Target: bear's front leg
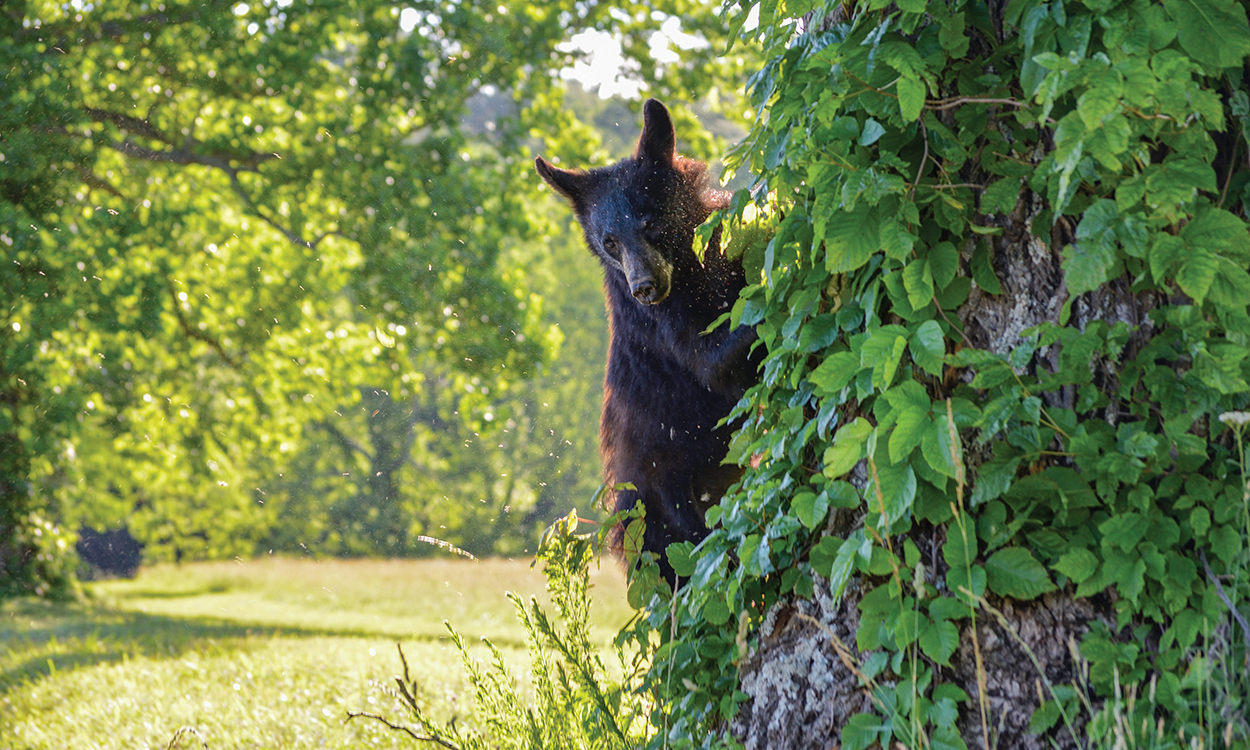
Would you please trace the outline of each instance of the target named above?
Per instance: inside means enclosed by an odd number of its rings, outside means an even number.
[[[675,336],[672,343],[674,356],[692,373],[701,385],[733,401],[737,400],[748,387],[756,382],[758,362],[750,357],[751,347],[758,338],[753,326],[740,326],[732,330],[722,327],[706,335],[696,335]]]

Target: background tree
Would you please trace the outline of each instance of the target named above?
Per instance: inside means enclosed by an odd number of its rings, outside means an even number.
[[[541,254],[528,266],[537,286],[547,291],[550,307],[545,319],[565,322],[558,356],[498,397],[481,378],[454,379],[446,368],[426,360],[419,387],[405,400],[378,389],[362,388],[360,401],[306,428],[299,453],[281,482],[271,485],[269,502],[282,503],[264,547],[296,552],[310,548],[327,555],[410,555],[432,553],[428,540],[434,537],[478,555],[523,553],[556,513],[591,498],[598,484],[597,421],[587,410],[601,398],[605,325],[596,268],[585,260],[576,235],[545,236]],[[466,396],[484,400],[471,424],[458,415]]]
[[[194,2],[155,9],[136,3],[82,10],[30,3],[7,9],[8,78],[26,85],[6,88],[7,244],[16,273],[9,286],[6,364],[14,454],[41,458],[69,450],[69,430],[85,411],[107,412],[99,437],[125,460],[90,492],[111,492],[146,511],[149,540],[203,540],[198,555],[249,552],[264,512],[256,482],[278,446],[352,390],[366,367],[381,386],[398,391],[410,376],[403,355],[410,346],[435,353],[462,373],[504,383],[529,369],[547,346],[537,316],[524,312],[520,273],[496,263],[501,238],[526,232],[520,176],[496,150],[470,154],[457,122],[465,100],[486,85],[535,96],[548,82],[525,88],[526,49],[547,47],[565,33],[555,18],[503,17],[475,8],[453,19],[454,39],[419,14],[414,33],[401,32],[396,7],[365,3],[254,4]],[[5,508],[29,506],[30,472],[15,465]],[[497,135],[507,150],[526,132],[514,117]],[[383,347],[387,326],[407,325],[413,336]],[[38,442],[15,433],[42,422]],[[456,319],[441,312],[449,303],[465,313]]]
[[[561,336],[546,310],[594,299],[583,291],[544,307],[572,277],[550,257],[550,236],[568,232],[536,207],[538,181],[529,173],[534,146],[594,164],[608,158],[595,131],[565,107],[560,71],[575,55],[556,48],[578,28],[598,27],[624,34],[641,71],[672,70],[656,90],[674,97],[683,80],[722,69],[692,64],[711,55],[706,46],[657,67],[644,43],[662,13],[637,6],[537,3],[224,2],[8,3],[0,13],[0,63],[7,84],[0,96],[0,242],[4,255],[0,333],[0,560],[5,594],[59,590],[67,581],[65,524],[126,525],[145,542],[148,559],[246,555],[266,543],[293,549],[321,540],[332,553],[411,553],[411,538],[435,529],[479,551],[521,548],[559,492],[585,493],[595,477],[585,388],[603,357],[586,353],[589,339],[564,332],[579,365],[549,365]],[[693,3],[671,9],[691,28],[707,23],[708,9]],[[311,507],[330,514],[294,524]]]
[[[1250,107],[1245,80],[1250,43],[1245,3],[1230,0],[1067,2],[881,2],[828,5],[741,3],[725,17],[766,59],[748,85],[760,117],[730,161],[758,173],[758,191],[739,194],[729,217],[759,281],[746,289],[730,320],[756,326],[768,354],[761,383],[737,409],[743,425],[731,457],[751,465],[738,492],[712,511],[713,534],[698,548],[671,547],[669,557],[691,585],[653,606],[650,625],[666,641],[655,657],[651,686],[668,704],[656,714],[657,746],[700,747],[723,721],[746,746],[775,748],[1140,746],[1246,746],[1250,515],[1243,435],[1250,398],[1250,273]],[[762,221],[750,204],[781,209]]]

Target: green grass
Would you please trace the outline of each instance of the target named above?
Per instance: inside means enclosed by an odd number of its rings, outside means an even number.
[[[194,726],[211,748],[412,747],[412,742],[372,721],[343,722],[349,708],[402,716],[406,715],[384,690],[399,667],[394,643],[401,640],[432,715],[467,717],[468,709],[458,697],[463,687],[459,658],[448,642],[442,620],[448,620],[471,642],[484,635],[500,645],[519,678],[528,663],[521,631],[504,591],[540,595],[544,588],[541,573],[518,561],[306,561],[267,559],[257,561],[159,566],[143,571],[136,580],[95,583],[87,604],[57,604],[28,600],[0,605],[0,747],[17,750],[52,748],[164,748],[180,726]],[[606,642],[629,617],[621,572],[610,565],[594,572],[597,633]],[[185,736],[179,747],[200,747],[193,736]]]

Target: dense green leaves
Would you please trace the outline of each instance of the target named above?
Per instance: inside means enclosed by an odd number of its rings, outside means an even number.
[[[1230,0],[1165,0],[1164,6],[1177,25],[1177,34],[1184,51],[1196,60],[1213,67],[1220,68],[1240,65],[1245,57],[1250,54],[1250,28],[1245,7]]]
[[[1250,210],[1250,101],[1242,93],[1250,41],[1244,1],[1212,0],[1074,2],[1021,0],[987,13],[983,3],[954,2],[846,3],[823,25],[787,6],[759,5],[759,29],[744,33],[743,43],[763,45],[766,61],[748,82],[754,105],[767,112],[730,156],[731,165],[757,176],[757,190],[736,196],[737,206],[768,196],[781,207],[772,232],[744,257],[762,259],[731,322],[753,325],[768,352],[760,384],[739,404],[734,460],[749,467],[737,491],[713,511],[713,534],[693,553],[721,561],[749,552],[714,578],[737,616],[721,629],[682,608],[704,595],[693,586],[671,603],[682,646],[741,636],[728,629],[762,619],[775,600],[807,591],[809,574],[826,577],[836,598],[858,577],[862,618],[856,637],[868,679],[897,686],[873,693],[875,713],[853,716],[841,735],[848,748],[902,741],[906,721],[925,726],[931,744],[963,742],[935,711],[919,719],[899,706],[938,702],[939,685],[908,680],[948,660],[987,596],[1027,599],[1111,595],[1116,630],[1086,637],[1091,690],[1102,695],[1153,670],[1174,683],[1166,703],[1182,726],[1196,686],[1179,687],[1198,623],[1227,616],[1199,558],[1236,585],[1229,601],[1248,600],[1243,424],[1218,418],[1245,409],[1250,398]],[[707,652],[672,674],[716,673],[727,690],[737,677],[728,651]],[[1054,693],[1034,718],[1037,731],[1053,731],[1078,696]],[[691,727],[710,714],[701,699],[685,696],[675,712]],[[906,551],[931,535],[941,544],[938,565]]]

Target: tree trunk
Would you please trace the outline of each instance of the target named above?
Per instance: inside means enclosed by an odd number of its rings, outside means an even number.
[[[26,479],[29,475],[29,460],[23,443],[15,432],[7,431],[0,438],[0,597],[31,593],[35,585],[31,562],[37,551],[25,541],[28,518],[31,508],[29,485]]]
[[[982,611],[973,624],[963,621],[950,669],[939,669],[934,678],[958,685],[972,698],[959,719],[960,734],[970,748],[1018,748],[1029,750],[1078,746],[1062,720],[1044,735],[1026,733],[1032,713],[1051,696],[1047,686],[1079,683],[1080,669],[1076,647],[1094,619],[1104,620],[1113,634],[1117,629],[1110,595],[1075,600],[1070,588],[1031,602],[989,601],[1001,616]],[[869,694],[851,668],[862,659],[855,647],[860,593],[849,589],[841,602],[834,603],[826,581],[817,576],[817,592],[811,600],[791,599],[776,605],[761,628],[759,646],[741,668],[742,690],[751,696],[730,727],[749,750],[825,750],[839,745],[841,731],[850,715],[873,710]],[[1058,322],[1068,294],[1061,265],[1063,247],[1073,241],[1071,223],[1064,217],[1051,228],[1033,226],[1045,205],[1044,198],[1024,188],[1011,214],[978,215],[978,225],[1002,227],[1002,233],[990,239],[994,268],[1003,293],[989,294],[974,283],[968,299],[958,311],[966,345],[1004,355],[1020,345],[1022,332],[1045,321]],[[1074,300],[1067,325],[1081,329],[1096,320],[1139,327],[1122,356],[1132,358],[1153,330],[1145,314],[1158,303],[1150,293],[1134,295],[1120,278]],[[945,567],[937,551],[944,540],[929,527],[913,531],[913,539],[922,550],[933,550],[932,583],[944,590]],[[1106,391],[1115,380],[1115,362],[1092,361],[1095,381]],[[988,458],[989,443],[977,450],[969,441],[965,458],[973,481],[976,467]],[[1050,368],[1057,353],[1053,347],[1041,347],[1025,369]],[[1073,407],[1074,393],[1068,388],[1043,397],[1047,406]],[[971,276],[970,263],[978,238],[972,238],[961,250],[961,273]],[[1084,710],[1072,718],[1079,737],[1089,716]],[[974,169],[961,178],[984,184],[987,176]],[[856,471],[861,489],[869,484],[863,465]],[[1118,420],[1113,402],[1103,416],[1113,424]],[[847,647],[840,655],[834,637]]]
[[[741,689],[751,696],[731,725],[731,731],[750,750],[827,750],[838,745],[842,728],[853,714],[872,711],[871,697],[851,668],[858,669],[861,656],[854,646],[859,621],[858,592],[850,592],[835,606],[826,583],[819,578],[815,597],[778,603],[764,623],[758,649],[743,662]],[[1039,693],[1050,699],[1046,685],[1072,684],[1079,676],[1072,650],[1093,619],[1102,619],[1114,628],[1114,618],[1087,599],[1078,600],[1061,593],[1033,602],[991,601],[1004,620],[986,612],[959,630],[960,646],[941,680],[958,685],[980,706],[979,670],[985,675],[985,723],[977,710],[965,710],[959,720],[960,733],[970,748],[994,747],[1027,750],[1048,750],[1053,739],[1060,748],[1076,748],[1077,744],[1062,724],[1042,736],[1025,733],[1031,716],[1040,704]],[[1088,715],[1073,716],[1078,735]],[[1042,680],[1032,658],[1044,667],[1046,680]],[[839,643],[845,646],[845,659],[839,655]],[[984,670],[977,669],[978,653]]]

